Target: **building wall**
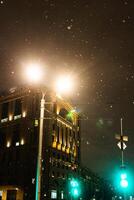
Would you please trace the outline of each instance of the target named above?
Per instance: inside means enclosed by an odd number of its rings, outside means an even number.
[[[38,91],[32,91],[25,89],[6,96],[1,98],[0,99],[0,163],[0,185],[16,185],[23,189],[23,199],[34,199],[35,193],[36,174],[37,158],[38,144],[39,122],[39,117],[41,93]],[[60,197],[56,197],[59,199],[63,197],[62,192],[67,196],[67,191],[64,191],[66,182],[70,176],[76,176],[80,160],[80,134],[78,120],[78,116],[76,112],[72,111],[72,106],[68,103],[54,96],[55,95],[51,93],[46,96],[44,122],[42,160],[42,195],[44,199],[49,199],[52,195],[52,190],[57,192]],[[67,113],[72,112],[70,117]],[[8,103],[8,109],[6,108]]]

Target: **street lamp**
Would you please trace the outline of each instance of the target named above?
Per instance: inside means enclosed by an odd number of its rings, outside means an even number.
[[[41,81],[41,80],[43,76],[43,71],[41,67],[40,63],[29,63],[27,66],[25,73],[25,75],[26,75],[29,82],[37,84],[36,83],[42,82]]]
[[[56,90],[58,94],[68,93],[71,92],[72,88],[72,82],[73,84],[72,77],[68,75],[64,75],[63,77],[63,75],[59,77],[56,83]]]
[[[40,115],[39,120],[40,118],[39,127],[39,136],[38,149],[37,166],[36,183],[36,191],[35,200],[41,200],[41,184],[42,166],[42,152],[43,138],[43,134],[44,116],[45,106],[45,102],[46,90],[45,93],[42,89],[42,95],[40,103]],[[41,67],[37,64],[30,64],[26,70],[26,76],[28,77],[29,81],[34,83],[41,82],[42,76],[42,72]],[[56,82],[58,92],[66,92],[70,90],[72,85],[71,78],[67,76],[65,77],[60,77],[60,79],[58,79],[57,84]]]
[[[42,95],[40,103],[40,109],[39,126],[39,132],[38,151],[37,162],[37,166],[36,183],[36,189],[35,200],[40,200],[41,198],[41,184],[42,166],[42,151],[43,133],[43,123],[44,119],[45,103],[45,98],[46,92],[44,93],[43,89],[42,91]],[[27,67],[25,73],[25,74],[27,78],[30,83],[37,83],[41,82],[42,77],[42,73],[41,66],[37,63],[30,63]]]
[[[40,105],[40,116],[39,131],[39,135],[38,150],[37,166],[36,184],[36,195],[35,199],[38,200],[42,199],[41,198],[41,183],[42,167],[42,149],[43,133],[43,125],[44,119],[45,103],[45,97],[46,93],[42,92],[42,95]]]

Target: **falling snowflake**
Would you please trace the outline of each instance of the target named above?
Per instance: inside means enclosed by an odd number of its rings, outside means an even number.
[[[126,20],[124,19],[123,18],[122,23],[126,23]]]
[[[67,28],[69,30],[73,29],[72,28],[72,25],[68,25]]]

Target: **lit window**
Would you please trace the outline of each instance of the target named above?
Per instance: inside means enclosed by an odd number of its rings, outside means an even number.
[[[32,178],[32,184],[35,184],[35,178]]]
[[[69,154],[70,150],[69,146],[66,150],[66,153]]]
[[[7,143],[6,147],[9,148],[11,145],[10,141],[7,141]]]
[[[21,118],[21,114],[19,115],[14,116],[14,120],[16,120],[20,118]]]
[[[0,191],[0,197],[2,197],[2,195],[3,191]]]
[[[52,144],[53,149],[54,148],[56,148],[56,144],[58,143],[54,142]]]
[[[26,116],[26,114],[25,110],[22,114],[22,117],[25,118]]]
[[[61,150],[61,146],[60,142],[57,146],[57,149],[60,150]]]
[[[34,126],[37,127],[38,125],[38,121],[39,120],[35,119]]]
[[[65,151],[65,146],[62,146],[62,151]]]
[[[61,193],[61,199],[64,199],[64,194],[62,190]]]
[[[18,142],[16,142],[16,146],[19,146],[21,144]]]
[[[5,119],[1,119],[1,123],[7,122],[8,120],[8,118],[3,118]]]
[[[54,173],[53,171],[51,177],[54,178],[55,176],[54,177]]]
[[[21,140],[20,144],[23,145],[24,145],[24,139],[21,139]]]
[[[12,115],[9,115],[9,121],[12,121],[13,117]]]
[[[57,199],[57,191],[56,190],[52,190],[51,193],[51,199]]]
[[[58,116],[59,114],[59,110],[58,109],[56,113],[57,113]]]

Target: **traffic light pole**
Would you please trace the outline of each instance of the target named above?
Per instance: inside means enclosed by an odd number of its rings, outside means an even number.
[[[121,134],[121,166],[123,169],[124,165],[124,155],[123,142],[123,128],[122,117],[120,120]],[[126,197],[125,190],[123,196],[124,196],[124,200],[128,199]]]
[[[124,187],[123,199],[125,200],[127,199],[125,191],[125,188],[129,187],[128,186],[128,184],[127,175],[125,171],[124,156],[124,150],[126,149],[127,145],[124,143],[128,141],[128,136],[124,136],[123,133],[123,120],[121,117],[120,122],[120,132],[119,136],[117,133],[115,136],[116,139],[120,141],[117,143],[117,145],[121,151],[121,164],[120,168],[121,172],[120,177],[120,185],[123,189]]]
[[[124,164],[124,157],[123,144],[123,130],[122,117],[120,120],[121,134],[121,165],[123,168]]]

